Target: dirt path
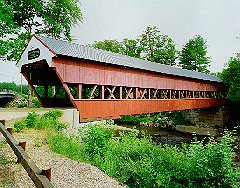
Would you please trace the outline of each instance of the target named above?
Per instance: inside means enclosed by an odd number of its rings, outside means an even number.
[[[27,141],[27,146],[26,151],[31,159],[33,160],[40,169],[44,169],[50,167],[52,170],[52,183],[55,187],[60,188],[77,188],[81,187],[88,188],[116,188],[124,186],[119,185],[118,181],[114,179],[109,177],[97,168],[88,164],[84,163],[80,163],[69,159],[53,152],[49,149],[46,141],[47,135],[46,130],[41,130],[27,129],[20,133],[13,133],[14,138],[18,141]],[[0,134],[0,187],[9,188],[31,188],[35,186],[29,177],[28,177],[27,173],[21,165],[16,163],[17,159],[12,150],[6,142],[4,137]],[[0,108],[0,120],[6,120],[6,126],[12,127],[14,122],[21,119],[25,118],[30,111],[35,111],[39,114],[43,114],[54,109],[50,108],[4,108]]]
[[[32,159],[41,170],[48,167],[52,167],[52,183],[55,187],[60,188],[66,188],[64,187],[73,188],[83,187],[86,188],[91,188],[96,187],[101,188],[105,188],[124,187],[119,185],[118,181],[105,175],[102,171],[95,167],[85,163],[80,163],[69,159],[60,155],[53,153],[48,147],[46,142],[46,138],[47,134],[46,130],[35,130],[29,129],[19,133],[14,133],[13,135],[15,139],[19,141],[23,140],[27,141],[27,146],[26,151],[31,159]],[[0,135],[0,187],[29,188],[35,187],[32,181],[28,176],[26,172],[20,164],[16,164],[17,159],[10,147],[6,144],[2,135]]]

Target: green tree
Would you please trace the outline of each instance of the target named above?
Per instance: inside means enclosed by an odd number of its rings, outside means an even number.
[[[143,52],[143,59],[145,59],[154,62],[169,65],[174,65],[176,64],[175,60],[176,60],[178,55],[178,51],[176,49],[175,44],[171,38],[170,38],[166,35],[162,35],[157,27],[152,27],[148,26],[144,32],[140,37],[140,43],[143,49],[142,54]]]
[[[105,40],[103,41],[98,41],[100,42],[95,41],[92,45],[88,45],[93,47],[99,49],[101,49],[106,51],[110,51],[116,53],[121,53],[122,51],[122,46],[121,42],[120,42],[116,40]]]
[[[143,49],[142,48],[140,44],[140,42],[138,38],[136,39],[128,39],[126,38],[121,42],[122,46],[122,54],[125,55],[132,57],[138,58],[142,58],[141,55]]]
[[[80,21],[82,21],[82,16],[81,12],[79,8],[79,0],[47,0],[49,1],[41,0],[30,0],[26,1],[22,0],[0,0],[1,9],[0,12],[0,27],[2,32],[0,34],[0,58],[4,60],[17,60],[28,41],[32,33],[43,34],[57,38],[64,38],[68,40],[72,40],[71,33],[71,28]]]
[[[89,46],[100,49],[117,53],[121,54],[150,61],[163,64],[172,65],[176,65],[175,61],[177,57],[178,53],[174,44],[173,40],[166,35],[161,35],[159,30],[155,27],[147,27],[143,34],[138,37],[135,39],[128,39],[126,38],[119,42],[120,41],[114,40],[107,40],[96,42],[95,43]]]
[[[227,68],[223,70],[222,74],[220,76],[223,80],[224,83],[228,89],[227,96],[230,100],[235,101],[240,101],[240,57],[231,57],[228,63],[228,67]]]
[[[9,90],[12,91],[19,92],[19,87],[13,82],[0,82],[0,90],[3,89]]]
[[[208,73],[211,72],[207,69],[210,65],[210,57],[207,56],[207,47],[206,42],[200,35],[196,35],[196,36],[188,41],[184,46],[181,53],[180,54],[180,60],[179,64],[182,68],[190,70],[192,70],[204,73]]]
[[[100,49],[107,51],[111,51],[112,52],[137,58],[141,58],[140,54],[141,56],[142,49],[139,42],[139,39],[128,39],[126,38],[121,41],[120,42],[116,40],[112,40],[96,41],[91,45],[88,45],[95,48]]]

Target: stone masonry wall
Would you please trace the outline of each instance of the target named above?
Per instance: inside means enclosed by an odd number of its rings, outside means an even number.
[[[214,128],[216,129],[225,127],[229,119],[230,110],[229,107],[221,106],[223,107],[215,107],[200,109],[196,109],[183,111],[183,116],[187,119],[193,124],[197,127],[202,128]]]

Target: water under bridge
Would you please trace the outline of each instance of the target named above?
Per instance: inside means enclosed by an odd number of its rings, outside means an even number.
[[[77,44],[41,36],[33,35],[23,53],[17,65],[21,68],[21,72],[25,77],[44,107],[74,107],[78,109],[81,121],[112,118],[119,118],[120,116],[137,114],[190,109],[206,108],[214,106],[221,106],[225,102],[223,85],[220,78],[210,75],[166,65],[151,62],[84,46]],[[39,86],[37,91],[35,86]],[[38,91],[40,87],[42,92]]]

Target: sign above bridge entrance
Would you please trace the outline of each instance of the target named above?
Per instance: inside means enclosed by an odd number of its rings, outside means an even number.
[[[56,54],[51,50],[34,35],[31,38],[20,59],[17,63],[18,68],[19,67],[22,67],[23,65],[32,63],[37,62],[44,60],[46,60],[46,61],[51,68],[52,57],[56,56]]]

